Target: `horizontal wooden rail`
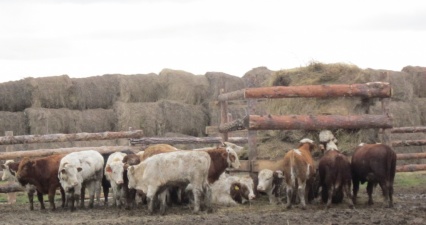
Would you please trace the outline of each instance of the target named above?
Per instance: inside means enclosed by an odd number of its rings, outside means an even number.
[[[131,150],[135,152],[142,150],[138,147],[132,146],[103,146],[101,147],[79,147],[69,148],[47,149],[43,149],[23,151],[4,152],[0,152],[0,160],[14,159],[18,158],[29,157],[38,157],[47,156],[55,154],[64,154],[74,152],[89,150],[94,150],[100,152],[101,154],[115,152],[125,150]]]
[[[426,152],[421,152],[423,153],[405,153],[397,154],[397,159],[400,160],[415,159],[426,158]]]
[[[407,165],[401,165],[396,167],[396,172],[407,172],[422,171],[426,170],[426,164],[411,164]]]
[[[249,88],[232,92],[225,93],[218,96],[218,101],[224,101],[244,99],[269,98],[286,98],[305,97],[320,98],[343,97],[382,98],[386,98],[391,97],[392,92],[390,84],[385,82],[370,82],[372,83],[360,84],[352,84],[316,85],[294,86],[277,86],[269,87]]]
[[[146,137],[148,138],[133,139],[129,140],[132,145],[141,144],[141,145],[160,144],[172,144],[170,145],[177,144],[208,144],[221,143],[223,138],[219,137],[175,137],[171,138],[163,137]],[[248,141],[247,137],[230,137],[227,141],[234,143],[247,143]]]
[[[399,127],[390,129],[390,132],[393,133],[417,133],[426,132],[426,126],[421,126],[423,127]]]
[[[84,133],[62,134],[33,135],[13,136],[6,136],[0,137],[0,145],[26,144],[35,143],[46,143],[57,142],[80,141],[105,140],[115,139],[128,138],[139,138],[143,137],[143,130],[136,130],[134,131],[112,132],[90,133]]]
[[[422,146],[426,145],[426,140],[405,140],[403,141],[392,141],[391,145],[394,147],[398,147],[411,146]]]
[[[0,193],[5,193],[16,192],[20,192],[24,191],[24,188],[16,182],[12,183],[8,183],[3,185],[0,185]]]
[[[250,130],[309,130],[332,129],[340,128],[341,129],[351,129],[374,128],[392,128],[392,123],[391,118],[385,115],[350,115],[346,116],[334,115],[320,115],[316,116],[310,115],[301,115],[279,116],[270,115],[266,116],[250,115],[245,122],[245,126]]]

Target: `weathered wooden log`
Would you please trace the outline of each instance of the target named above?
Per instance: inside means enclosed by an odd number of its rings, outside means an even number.
[[[113,139],[128,138],[139,138],[143,137],[143,130],[134,130],[136,131],[112,132],[90,133],[59,134],[37,135],[10,136],[0,137],[0,145],[26,144],[33,143],[46,143],[57,142],[80,141],[105,140]]]
[[[411,164],[407,165],[401,165],[396,167],[396,172],[408,172],[421,171],[426,170],[426,164]]]
[[[272,163],[277,162],[273,160],[257,160],[252,163],[252,165],[250,165],[250,161],[248,160],[240,160],[241,165],[239,169],[233,171],[238,172],[250,172],[250,168],[252,172],[258,172],[263,169],[268,169]],[[426,170],[426,164],[408,164],[410,165],[405,165],[397,166],[396,171],[397,172],[409,172]]]
[[[250,88],[219,95],[217,100],[222,101],[235,100],[245,98],[245,99],[256,98],[284,98],[307,97],[320,98],[343,97],[381,98],[386,98],[391,97],[392,92],[390,84],[386,82],[370,82],[372,83],[360,84],[352,84],[316,85],[294,86],[280,86],[268,87]]]
[[[412,146],[421,146],[426,145],[426,140],[406,140],[402,141],[392,141],[392,146],[395,147]]]
[[[244,121],[247,118],[240,118],[242,119],[237,119],[231,122],[221,124],[219,127],[219,132],[223,133],[225,132],[229,132],[238,130],[242,130],[246,129]]]
[[[391,120],[388,116],[382,115],[351,115],[347,116],[333,115],[320,115],[316,116],[310,115],[300,115],[280,116],[266,115],[268,116],[250,115],[245,121],[245,125],[250,130],[309,130],[332,129],[340,128],[341,129],[351,129],[374,128],[391,128],[392,124]]]
[[[423,153],[405,153],[397,154],[397,158],[398,160],[415,159],[426,158],[426,152],[421,152]]]
[[[424,127],[403,127],[393,128],[390,130],[392,134],[393,133],[417,133],[426,132],[426,126],[422,126]]]
[[[20,192],[24,191],[24,188],[20,185],[17,183],[7,183],[9,184],[0,185],[0,193],[5,193],[16,192]]]
[[[161,144],[172,144],[170,145],[177,144],[208,144],[221,143],[223,138],[219,137],[175,137],[171,138],[159,137],[148,137],[150,138],[131,139],[130,142],[132,145],[141,144],[139,145]],[[230,137],[227,141],[234,143],[247,143],[247,138],[245,137]]]
[[[3,152],[0,153],[0,160],[13,159],[27,157],[38,157],[47,156],[55,154],[64,154],[74,152],[89,150],[94,150],[100,152],[101,154],[115,152],[125,150],[131,150],[135,152],[142,150],[138,147],[132,146],[103,146],[101,147],[80,147],[70,148],[48,149],[42,149],[25,151]]]

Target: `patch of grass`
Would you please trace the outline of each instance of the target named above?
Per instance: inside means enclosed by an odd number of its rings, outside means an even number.
[[[426,171],[420,171],[418,172],[404,172],[396,173],[394,182],[394,186],[397,187],[417,187],[426,186]]]

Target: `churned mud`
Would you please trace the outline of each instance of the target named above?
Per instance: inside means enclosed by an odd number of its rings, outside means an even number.
[[[350,209],[345,203],[334,205],[326,211],[323,204],[318,202],[308,205],[307,210],[302,210],[297,204],[291,210],[286,210],[283,205],[269,205],[266,196],[260,196],[250,205],[243,205],[236,207],[215,207],[215,211],[209,214],[202,212],[195,216],[187,206],[173,206],[167,210],[167,214],[163,216],[156,214],[149,216],[145,204],[134,210],[128,210],[111,207],[96,206],[92,209],[79,209],[74,212],[60,208],[53,212],[49,210],[40,211],[37,202],[34,211],[30,211],[27,204],[18,204],[12,205],[0,204],[0,224],[100,224],[104,225],[111,224],[179,224],[183,225],[196,224],[230,224],[234,225],[263,224],[377,224],[426,224],[426,187],[418,187],[396,188],[394,198],[394,208],[384,208],[379,188],[376,188],[374,198],[375,204],[371,206],[366,205],[367,197],[365,190],[360,190],[358,202],[355,209]]]

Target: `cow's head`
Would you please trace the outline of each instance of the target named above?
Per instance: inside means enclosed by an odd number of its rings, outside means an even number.
[[[128,184],[128,188],[130,189],[134,189],[136,188],[135,171],[135,166],[130,166],[127,168]]]
[[[317,147],[314,142],[314,141],[308,138],[303,138],[305,139],[300,140],[299,148],[305,145],[307,145],[308,150],[311,152],[315,151],[315,150]]]
[[[34,161],[27,157],[24,157],[26,158],[22,159],[19,165],[18,170],[16,173],[16,177],[21,185],[24,186],[27,184],[28,184],[28,179],[32,177],[35,170],[34,165],[35,164]]]
[[[255,200],[256,194],[255,196],[254,190],[255,188],[253,179],[249,176],[243,176],[245,177],[241,177],[240,180],[241,183],[246,185],[249,191],[248,198],[249,201],[253,200],[254,198]]]
[[[225,145],[225,148],[226,152],[224,156],[227,158],[227,162],[230,168],[238,169],[240,166],[240,162],[237,154],[232,147],[229,147]]]
[[[14,169],[9,165],[14,164],[14,161],[12,160],[8,160],[3,164],[1,166],[3,170],[2,180],[15,180],[16,178],[15,176],[17,171],[16,168]]]
[[[260,171],[258,175],[258,179],[259,185],[258,183],[257,190],[260,192],[267,192],[273,190],[276,185],[281,183],[284,178],[283,172],[281,170],[273,171],[268,169],[264,169]]]
[[[233,182],[230,187],[230,194],[233,200],[234,200],[239,203],[244,203],[250,200],[249,199],[250,192],[248,188],[245,184],[238,182]]]
[[[123,177],[124,169],[124,163],[123,163],[120,161],[115,161],[105,166],[105,175],[110,181],[115,183],[118,185],[120,185],[124,183]]]
[[[79,176],[79,174],[82,170],[82,168],[78,166],[68,163],[63,163],[65,164],[61,165],[60,169],[58,172],[58,177],[63,188],[66,192],[74,191],[77,186],[80,185]]]

